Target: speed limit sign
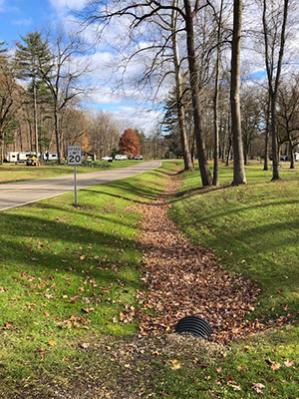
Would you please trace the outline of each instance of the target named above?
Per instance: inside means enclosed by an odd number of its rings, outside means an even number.
[[[71,165],[75,166],[77,165],[81,165],[82,161],[82,155],[81,146],[77,145],[69,145],[68,148],[68,164]]]
[[[77,207],[78,205],[77,184],[77,166],[82,164],[82,153],[81,146],[77,145],[69,145],[68,148],[68,165],[73,166],[74,166],[74,206]]]

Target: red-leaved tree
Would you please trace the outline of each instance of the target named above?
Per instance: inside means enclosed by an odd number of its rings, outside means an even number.
[[[139,136],[135,130],[130,128],[129,128],[124,131],[120,138],[119,145],[120,153],[126,155],[131,156],[135,156],[140,155],[140,141]]]

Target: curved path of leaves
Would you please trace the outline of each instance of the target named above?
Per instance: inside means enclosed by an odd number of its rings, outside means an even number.
[[[254,309],[253,304],[259,293],[259,289],[250,281],[225,271],[218,265],[217,261],[211,252],[189,243],[168,216],[170,205],[161,199],[149,205],[141,205],[141,211],[144,216],[142,225],[143,231],[140,241],[144,251],[144,280],[147,290],[139,294],[141,309],[139,314],[140,324],[140,331],[142,335],[160,335],[166,332],[172,332],[175,325],[179,319],[187,315],[199,315],[211,323],[214,330],[214,339],[220,342],[225,342],[249,332],[263,328],[258,321],[250,322],[245,320],[245,316]],[[179,182],[173,178],[166,193],[170,196],[176,192]]]

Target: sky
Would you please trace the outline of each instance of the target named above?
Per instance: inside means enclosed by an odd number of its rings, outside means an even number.
[[[88,29],[82,34],[87,42],[89,49],[85,57],[90,66],[90,71],[86,79],[89,90],[88,95],[82,99],[82,107],[93,112],[100,110],[113,113],[120,122],[123,127],[130,127],[137,128],[148,134],[154,130],[162,116],[162,109],[161,102],[154,102],[141,90],[131,87],[125,90],[119,87],[119,82],[115,81],[116,68],[119,58],[113,47],[109,45],[109,40],[97,45],[93,29]],[[75,31],[79,28],[70,10],[80,11],[84,6],[87,0],[0,0],[0,18],[1,32],[0,39],[6,42],[9,49],[13,50],[17,41],[28,32],[36,30],[45,30],[54,23],[63,27],[67,31]],[[140,72],[142,66],[137,62],[131,64],[126,76],[127,81],[133,81]],[[121,38],[121,25],[114,28]],[[117,37],[111,37],[112,43]]]
[[[119,79],[121,75],[119,67],[121,63],[121,56],[117,49],[124,47],[124,43],[129,43],[130,49],[127,48],[128,54],[132,51],[147,45],[152,39],[152,32],[141,31],[139,43],[131,43],[128,37],[126,22],[123,18],[121,22],[115,21],[105,32],[105,36],[99,40],[94,27],[89,27],[81,33],[88,47],[88,51],[80,58],[90,63],[90,71],[84,84],[91,89],[81,102],[82,107],[93,112],[100,110],[113,113],[120,122],[123,128],[131,127],[140,129],[148,134],[157,128],[158,122],[162,120],[163,108],[163,103],[171,86],[169,82],[163,86],[157,97],[153,97],[154,91],[148,86],[142,87],[135,84],[143,74],[144,68],[150,59],[150,54],[143,53],[131,61],[125,75],[125,87],[120,85]],[[89,0],[0,0],[0,22],[1,30],[0,39],[5,41],[8,47],[13,51],[16,41],[20,40],[20,36],[35,30],[45,30],[52,25],[62,26],[67,32],[82,30],[82,26],[78,26],[78,20],[70,10],[81,11]],[[252,44],[251,39],[243,40],[242,58],[243,80],[247,84],[265,81],[265,72],[264,61],[261,55],[262,43]],[[288,41],[287,52],[298,55],[299,48],[299,33],[298,29],[292,29],[292,40]],[[248,8],[243,19],[247,27],[254,26],[260,21],[255,11]],[[292,16],[299,20],[299,16],[297,13]],[[230,53],[225,56],[229,63]],[[299,63],[295,63],[297,71]]]

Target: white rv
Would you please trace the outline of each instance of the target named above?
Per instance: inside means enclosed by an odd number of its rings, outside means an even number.
[[[35,153],[27,152],[20,152],[18,158],[18,162],[22,163],[27,161],[28,157],[32,156],[30,155],[35,155]]]
[[[17,163],[18,161],[18,157],[19,153],[17,152],[9,152],[7,155],[6,160],[7,162],[12,163]]]
[[[58,157],[57,153],[53,153],[48,152],[44,153],[42,155],[44,161],[58,161]]]

